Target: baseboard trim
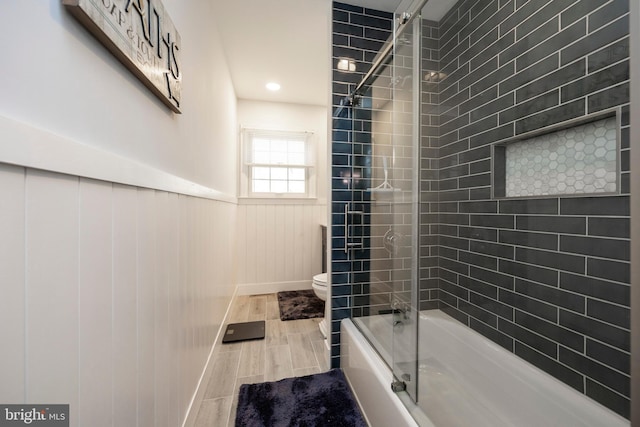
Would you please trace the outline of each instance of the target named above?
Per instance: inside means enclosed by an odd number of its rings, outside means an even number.
[[[232,307],[238,294],[238,288],[237,286],[228,306],[222,322],[211,347],[208,357],[192,398],[188,406],[186,414],[181,427],[194,427],[198,413],[197,413],[203,401],[207,386],[205,379],[209,377],[213,364],[213,355],[217,344],[221,338],[225,326],[228,322],[228,318]]]
[[[288,291],[308,289],[312,289],[312,277],[307,280],[285,282],[259,283],[239,284],[237,294],[240,295],[256,295],[274,293],[284,291]]]

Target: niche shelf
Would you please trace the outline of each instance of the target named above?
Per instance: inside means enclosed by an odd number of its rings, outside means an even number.
[[[494,197],[515,198],[561,195],[609,194],[618,192],[619,183],[619,125],[617,115],[611,112],[605,115],[593,116],[588,119],[559,126],[495,145],[493,150],[494,168]]]

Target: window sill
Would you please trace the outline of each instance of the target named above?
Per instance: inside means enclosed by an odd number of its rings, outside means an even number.
[[[262,205],[266,204],[277,205],[314,205],[323,204],[321,200],[315,197],[302,197],[298,198],[292,197],[281,198],[275,197],[248,197],[238,197],[238,205]]]

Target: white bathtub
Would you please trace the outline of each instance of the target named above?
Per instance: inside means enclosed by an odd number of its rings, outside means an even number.
[[[380,426],[467,427],[497,427],[502,426],[521,427],[582,426],[605,427],[630,426],[629,421],[483,337],[440,311],[423,311],[420,316],[420,331],[418,405],[409,401],[405,393],[394,394],[390,388],[392,376],[387,364],[376,353],[350,319],[343,320],[341,327],[341,365],[370,425],[374,427]],[[388,329],[389,317],[367,318],[369,328]],[[387,353],[391,343],[380,343]]]

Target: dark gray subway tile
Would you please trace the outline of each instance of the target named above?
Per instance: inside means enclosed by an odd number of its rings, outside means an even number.
[[[495,299],[489,298],[479,294],[471,292],[470,295],[470,302],[486,310],[496,314],[501,317],[509,320],[513,320],[513,308],[500,302]]]
[[[487,242],[485,241],[471,241],[469,249],[472,252],[489,255],[501,258],[514,259],[514,249],[512,246]]]
[[[504,64],[513,59],[514,59],[535,46],[552,35],[558,32],[558,17],[547,22],[525,37],[519,36],[516,43],[503,51],[499,55],[500,63]]]
[[[562,252],[573,253],[604,258],[609,258],[619,260],[630,260],[630,242],[627,240],[618,240],[588,237],[570,236],[560,236],[560,249]]]
[[[471,69],[477,68],[484,63],[486,59],[498,54],[506,48],[510,46],[514,43],[515,39],[514,31],[512,31],[502,36],[494,43],[482,51],[482,54],[477,56],[470,61],[470,65]]]
[[[516,127],[516,134],[520,134],[535,130],[537,130],[550,125],[567,121],[579,117],[584,114],[585,108],[585,99],[580,99],[573,102],[565,104],[559,106],[528,117],[517,121],[515,125]]]
[[[457,273],[459,274],[468,275],[469,266],[463,263],[458,262],[453,260],[445,259],[441,259],[440,263],[440,267]]]
[[[626,37],[606,47],[588,56],[588,70],[590,73],[613,64],[629,57],[629,37]]]
[[[629,21],[628,16],[624,16],[606,26],[571,45],[561,50],[561,64],[564,65],[569,63],[592,52],[597,49],[606,45],[629,34]]]
[[[542,111],[559,104],[559,89],[555,89],[552,91],[528,100],[513,107],[505,110],[500,113],[499,118],[500,123],[508,123],[526,116]]]
[[[624,61],[613,66],[602,70],[570,83],[562,87],[562,102],[566,102],[576,98],[584,96],[596,91],[619,84],[629,79],[629,61]]]
[[[498,288],[494,285],[487,283],[465,276],[459,276],[459,284],[469,290],[476,293],[495,300],[497,299]]]
[[[554,341],[578,351],[583,351],[585,344],[585,338],[579,334],[570,330],[559,326],[555,324],[531,315],[519,310],[516,310],[515,315],[515,322],[523,327],[536,332]]]
[[[525,21],[529,17],[535,14],[540,8],[540,3],[536,1],[531,1],[522,5],[517,3],[517,8],[516,12],[503,21],[500,25],[500,30],[501,34],[505,34],[514,29],[518,25]]]
[[[551,54],[559,51],[559,49],[572,43],[586,35],[586,20],[581,20],[545,41],[529,51],[520,56],[516,61],[516,70],[519,71],[532,65]]]
[[[471,98],[467,101],[460,104],[459,107],[459,113],[463,114],[475,109],[496,99],[498,95],[497,87],[493,87]]]
[[[470,225],[480,227],[488,227],[510,229],[514,229],[514,217],[511,215],[471,215],[470,220]]]
[[[470,69],[469,71],[470,73],[466,76],[461,78],[459,83],[461,89],[469,87],[474,83],[484,76],[487,76],[492,73],[498,69],[498,57],[493,57],[483,64],[476,69]],[[473,97],[480,92],[472,92]]]
[[[628,103],[630,99],[630,90],[629,83],[626,83],[604,90],[588,97],[588,112],[593,113],[613,107]]]
[[[567,6],[566,2],[560,1],[550,1],[544,6],[536,11],[529,17],[518,23],[516,27],[516,35],[518,39],[522,38],[545,23],[546,21],[551,20]],[[552,21],[557,25],[556,20]]]
[[[371,16],[352,13],[350,16],[350,20],[351,24],[359,25],[381,29],[390,31],[392,30],[393,22],[390,20]]]
[[[516,260],[519,261],[565,271],[584,274],[585,272],[585,257],[581,256],[571,255],[559,252],[544,251],[536,249],[522,248],[516,248]]]
[[[473,136],[470,138],[469,143],[470,148],[487,147],[491,143],[512,137],[514,134],[514,125],[511,123],[504,125]]]
[[[478,73],[474,73],[474,77],[471,82],[475,81],[471,86],[471,96],[474,96],[495,85],[504,81],[515,73],[515,60],[502,66],[496,70],[488,74]],[[501,94],[505,92],[501,90]]]
[[[559,68],[558,55],[552,55],[535,65],[536,66],[525,69],[518,72],[511,77],[507,76],[499,81],[500,94],[505,94],[522,87],[526,84],[543,76]],[[514,69],[511,74],[513,74]]]
[[[577,390],[584,393],[584,377],[577,372],[556,361],[556,360],[548,357],[523,344],[516,342],[515,345],[515,354],[542,370],[555,377]],[[535,1],[530,2],[535,4]]]
[[[625,0],[614,0],[589,15],[589,29],[591,33],[614,20],[629,12],[629,1]]]
[[[586,218],[582,217],[566,217],[544,216],[518,216],[516,219],[516,225],[518,230],[523,230],[549,232],[556,233],[579,234],[586,234]],[[564,199],[561,199],[561,210]]]
[[[477,161],[479,162],[470,163],[470,172],[471,174],[475,174],[487,172],[491,172],[492,166],[491,159],[484,159],[486,160]]]
[[[477,332],[478,332],[497,344],[505,348],[509,351],[513,352],[513,345],[514,341],[513,338],[495,329],[490,327],[483,323],[473,318],[469,318],[469,326]]]
[[[612,218],[590,217],[588,220],[588,235],[607,237],[629,238],[630,234],[630,222],[629,218]]]
[[[559,321],[561,326],[565,327],[602,342],[612,345],[625,351],[629,351],[630,337],[629,332],[624,330],[587,317],[570,312],[561,309]]]
[[[498,329],[507,335],[514,338],[518,341],[525,344],[550,357],[556,358],[558,353],[558,345],[552,341],[540,335],[531,332],[513,323],[503,319],[498,319]]]
[[[501,22],[514,12],[514,0],[508,0],[505,5],[500,5],[500,8],[497,13],[494,14],[486,19],[477,18],[479,25],[469,28],[473,32],[469,35],[471,40],[477,40],[493,28],[497,28],[500,22]]]
[[[459,227],[459,236],[464,238],[482,240],[493,241],[497,241],[497,230],[488,228],[468,227]]]
[[[513,93],[509,93],[496,99],[470,112],[470,121],[475,122],[498,112],[514,105],[514,97]]]
[[[498,320],[497,316],[493,313],[489,311],[483,309],[467,301],[460,301],[458,305],[460,310],[464,312],[474,319],[479,320],[484,323],[494,328],[497,328]]]
[[[554,305],[583,314],[585,313],[585,298],[563,290],[556,287],[552,287],[535,283],[521,279],[516,279],[515,286],[515,291],[521,294],[529,296],[548,303]]]
[[[584,17],[597,8],[604,4],[609,0],[580,0],[563,12],[561,14],[561,24],[563,28],[567,26]]]
[[[628,304],[630,296],[630,285],[613,283],[591,277],[582,276],[566,273],[561,273],[560,278],[560,287],[579,294],[604,300],[619,304]]]
[[[448,168],[441,170],[440,175],[440,179],[444,179],[463,176],[468,175],[468,171],[469,165],[465,163],[464,165],[460,165],[453,167]]]
[[[514,279],[513,277],[490,270],[485,269],[474,266],[470,266],[469,271],[469,275],[473,278],[486,282],[497,287],[509,290],[514,290]]]
[[[512,261],[501,259],[499,262],[499,266],[498,271],[502,273],[509,274],[518,277],[546,284],[553,286],[557,286],[558,282],[558,271],[529,264]]]
[[[440,286],[440,290],[444,290],[444,291],[461,299],[468,300],[469,296],[468,297],[469,291],[463,287],[457,285],[446,281],[441,281]]]
[[[391,36],[391,32],[387,30],[383,30],[369,27],[364,27],[364,37],[370,39],[378,40],[384,42],[388,40]]]
[[[626,329],[630,329],[630,311],[628,307],[623,307],[600,301],[589,299],[587,302],[587,315],[589,316]]]
[[[449,121],[446,123],[440,126],[440,131],[443,135],[453,131],[461,128],[469,123],[469,114],[465,114],[461,116]],[[461,136],[460,139],[465,138]]]
[[[394,17],[394,15],[392,12],[388,12],[380,10],[365,8],[364,10],[364,14],[366,15],[378,17],[386,19],[392,21]]]
[[[607,365],[624,373],[629,374],[630,372],[630,355],[617,349],[590,339],[587,339],[586,346],[586,355],[594,359],[603,364]],[[582,349],[576,349],[579,351]]]
[[[465,138],[482,133],[491,129],[495,129],[498,123],[498,115],[496,114],[491,116],[470,124],[459,129],[459,135],[460,139]]]
[[[334,9],[363,14],[365,10],[361,7],[339,2],[333,2],[333,7]]]
[[[459,251],[459,261],[464,263],[473,265],[487,269],[493,270],[497,270],[498,260],[494,257],[463,251]]]
[[[523,86],[516,90],[516,99],[518,103],[558,87],[583,76],[586,74],[586,65],[585,61],[577,61],[545,76],[544,78],[535,81]]]
[[[341,34],[350,35],[359,37],[363,37],[364,33],[363,27],[344,23],[334,22],[333,25],[333,29],[334,33]]]
[[[630,213],[629,196],[616,196],[614,197],[589,197],[567,198],[560,199],[560,215],[578,215],[601,216],[629,216]]]
[[[612,391],[608,388],[601,385],[596,382],[586,378],[586,395],[614,411],[620,415],[628,419],[630,418],[630,399]]]
[[[475,201],[473,202],[461,202],[459,205],[460,212],[467,213],[497,213],[498,201]]]
[[[499,292],[499,301],[517,309],[521,310],[525,312],[545,319],[554,322],[556,322],[558,318],[558,307],[539,301],[533,299],[523,295],[500,289]]]
[[[619,373],[605,366],[571,350],[560,347],[559,360],[563,363],[594,380],[626,396],[630,395],[630,382],[628,376]]]
[[[484,173],[482,174],[478,174],[465,177],[459,178],[459,188],[469,188],[487,186],[491,185],[491,173]]]
[[[621,135],[620,146],[622,150],[630,148],[630,129],[631,128],[628,127],[621,129]]]
[[[494,56],[486,52],[489,46],[498,41],[499,38],[498,33],[498,29],[494,28],[485,35],[480,39],[470,40],[471,46],[466,50],[459,55],[459,59],[460,63],[466,63],[479,54],[486,55],[485,57],[489,57]]]
[[[536,233],[504,230],[500,230],[499,235],[499,242],[508,244],[535,248],[551,250],[558,250],[558,240],[559,238],[557,234]]]
[[[499,207],[500,213],[511,214],[542,214],[557,215],[559,211],[559,199],[555,198],[548,199],[513,200],[501,200],[499,203]]]

